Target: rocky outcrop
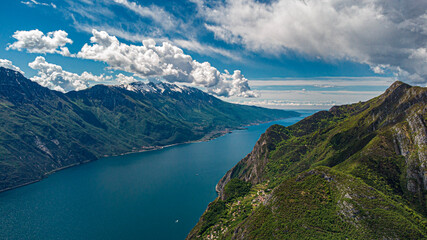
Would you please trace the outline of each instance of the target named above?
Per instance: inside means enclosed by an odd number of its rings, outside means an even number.
[[[427,189],[427,131],[426,124],[422,116],[426,114],[427,110],[427,105],[424,109],[414,112],[407,117],[405,123],[393,127],[395,140],[396,146],[397,144],[398,153],[405,157],[407,167],[406,178],[408,191],[415,193],[416,192],[421,192]]]
[[[420,224],[418,229],[401,220],[405,214],[403,208],[374,189],[361,181],[348,175],[344,175],[326,168],[320,167],[303,173],[292,179],[285,181],[271,193],[271,198],[262,208],[255,211],[224,238],[227,239],[240,239],[244,240],[251,239],[424,239],[423,229]],[[325,222],[329,220],[336,224],[325,227]],[[222,239],[221,234],[214,239]],[[405,226],[405,231],[399,228]],[[330,204],[332,202],[337,204]]]
[[[255,145],[252,151],[223,176],[216,186],[216,190],[218,193],[220,198],[224,200],[224,194],[223,194],[225,185],[233,178],[238,178],[247,182],[251,182],[253,184],[257,184],[265,180],[264,171],[266,166],[268,162],[268,157],[270,152],[274,150],[277,144],[287,138],[287,134],[280,133],[280,129],[284,126],[274,125],[269,128],[262,134],[260,138]]]
[[[266,180],[265,169],[269,161],[269,156],[271,152],[275,150],[278,144],[290,137],[289,133],[284,126],[278,125],[273,125],[266,130],[266,132],[262,134],[251,152],[224,175],[216,186],[216,190],[222,200],[223,198],[223,187],[233,178],[238,178],[242,180],[256,184]],[[320,111],[312,115],[305,118],[296,124],[287,128],[292,128],[292,135],[298,136],[311,133],[317,130],[319,126],[316,124],[312,124],[325,119],[330,119],[341,114],[340,113],[343,106],[337,106],[331,111]]]
[[[206,226],[206,219],[202,218],[192,232],[203,238],[210,234],[218,239],[403,239],[424,239],[427,235],[426,221],[427,211],[427,88],[411,86],[401,82],[395,82],[381,95],[366,102],[333,107],[328,111],[321,111],[291,126],[286,127],[276,126],[271,127],[260,137],[253,150],[224,176],[215,187],[220,196],[214,202],[224,202],[225,209],[218,213],[208,207],[204,216],[218,216],[219,221],[211,221],[208,226],[221,226],[226,232],[220,232],[214,227],[201,229],[200,226]],[[242,218],[236,218],[243,211],[234,209],[236,202],[229,203],[224,197],[224,189],[229,189],[227,183],[236,178],[253,183],[251,192],[236,200],[238,204],[247,204],[239,209],[250,209]],[[255,207],[248,204],[260,187],[267,191],[269,197],[259,206]],[[190,234],[189,239],[195,236]]]

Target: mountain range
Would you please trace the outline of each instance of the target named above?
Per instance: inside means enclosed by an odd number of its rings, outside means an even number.
[[[0,191],[6,190],[40,180],[49,174],[60,169],[95,160],[102,157],[154,149],[169,145],[204,140],[219,136],[232,130],[247,125],[270,121],[277,119],[298,116],[297,112],[277,110],[228,103],[195,88],[164,83],[148,83],[138,82],[116,86],[99,85],[83,90],[64,93],[48,89],[26,78],[19,72],[0,67]]]
[[[382,95],[365,102],[333,107],[328,111],[321,111],[289,127],[273,125],[262,135],[250,153],[229,171],[225,175],[216,186],[218,198],[212,202],[186,239],[427,239],[427,88],[411,86],[402,82],[395,82]]]

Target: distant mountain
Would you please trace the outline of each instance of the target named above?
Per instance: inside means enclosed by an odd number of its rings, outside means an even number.
[[[217,136],[242,126],[283,118],[297,116],[296,112],[267,109],[258,107],[238,105],[225,102],[194,88],[162,83],[135,83],[118,86],[97,85],[86,90],[63,93],[51,90],[27,79],[18,72],[0,67],[0,191],[12,188],[42,179],[45,175],[63,168],[95,160],[101,157],[140,151],[167,145],[207,139]]]
[[[289,127],[273,125],[260,137],[253,150],[224,176],[217,185],[219,197],[210,204],[198,223],[187,237],[190,239],[427,239],[427,88],[415,87],[396,81],[385,93],[371,100],[354,104],[334,107],[327,111],[321,111]]]

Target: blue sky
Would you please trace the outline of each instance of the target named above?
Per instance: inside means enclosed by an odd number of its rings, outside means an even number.
[[[0,12],[0,57],[5,65],[12,64],[22,70],[26,76],[43,85],[61,91],[78,90],[98,83],[115,84],[137,80],[152,79],[196,86],[218,96],[227,101],[278,108],[328,108],[333,105],[369,99],[379,94],[397,79],[416,85],[425,86],[427,73],[427,4],[422,1],[372,0],[357,1],[349,0],[279,0],[271,1],[237,0],[210,1],[196,0],[162,1],[112,0],[57,0],[6,0]],[[147,39],[153,39],[157,44],[152,45]]]

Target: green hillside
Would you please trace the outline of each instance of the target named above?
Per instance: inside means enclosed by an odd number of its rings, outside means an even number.
[[[128,85],[114,86],[97,85],[86,90],[63,93],[47,89],[27,79],[19,73],[5,68],[0,68],[0,191],[12,188],[41,179],[52,171],[97,159],[101,157],[153,149],[171,144],[210,139],[242,126],[283,118],[297,116],[296,112],[276,110],[233,104],[222,101],[198,89],[163,83],[133,83]]]
[[[384,239],[427,239],[427,126],[427,88],[409,86],[401,82],[396,82],[382,95],[366,102],[334,107],[327,111],[321,111],[289,127],[275,125],[269,128],[261,137],[250,154],[243,159],[224,176],[217,185],[219,196],[208,208],[189,235],[188,239]]]

